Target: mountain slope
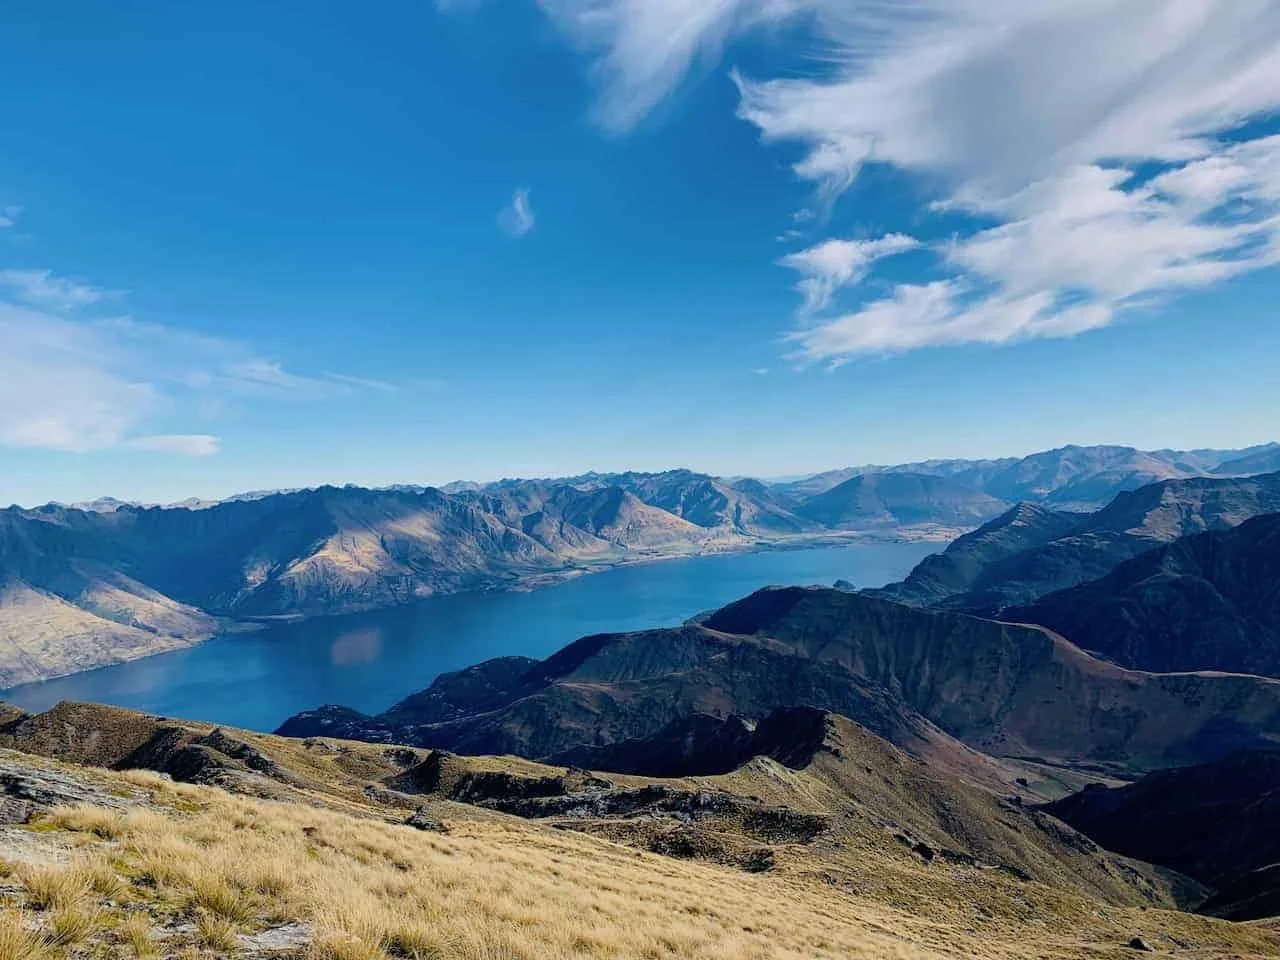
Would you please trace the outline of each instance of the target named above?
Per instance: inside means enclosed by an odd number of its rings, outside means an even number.
[[[1133,936],[1205,960],[1274,955],[1277,937],[1267,926],[1230,924],[1173,910],[1197,887],[1183,878],[1109,853],[1043,812],[999,799],[918,763],[840,717],[795,710],[774,719],[761,754],[727,775],[666,779],[596,774],[503,757],[474,757],[326,740],[294,741],[83,704],[63,704],[43,716],[6,718],[0,768],[6,791],[0,845],[9,866],[0,929],[12,954],[35,957],[47,953],[38,936],[56,911],[42,908],[36,890],[69,889],[93,920],[68,955],[113,956],[141,954],[288,957],[386,956],[684,958],[896,958],[906,960],[1120,957]]]
[[[699,626],[582,638],[541,663],[498,660],[446,677],[377,718],[333,707],[299,714],[280,729],[289,736],[325,735],[411,743],[473,753],[510,753],[540,759],[654,735],[696,713],[759,719],[778,707],[803,705],[840,713],[909,752],[951,770],[972,763],[971,747],[992,754],[1140,770],[1216,757],[1231,750],[1280,742],[1280,681],[1226,674],[1141,674],[1093,658],[1046,630],[915,608],[832,589],[766,589],[712,614]]]
[[[1280,878],[1271,867],[1280,862],[1280,831],[1275,830],[1280,813],[1280,752],[1245,752],[1209,764],[1158,771],[1130,785],[1116,788],[1092,787],[1048,805],[1045,809],[1110,849],[1179,870],[1220,891],[1204,907],[1212,913],[1237,919],[1248,919],[1280,913]]]
[[[1004,510],[1006,505],[1001,501],[944,479],[920,474],[897,473],[856,476],[803,502],[796,511],[811,521],[827,526],[888,527],[930,523],[942,525],[967,526],[987,520]]]
[[[1008,607],[1025,605],[1045,595],[1103,577],[1123,561],[1187,535],[1210,530],[1225,530],[1257,515],[1280,511],[1280,473],[1246,478],[1199,478],[1161,482],[1118,495],[1112,502],[1061,535],[1037,545],[1033,530],[1028,548],[1009,553],[1022,542],[1013,536],[984,555],[981,538],[971,538],[957,550],[966,561],[963,577],[969,588],[933,602],[947,608],[991,616]],[[885,588],[885,595],[915,599],[907,584],[913,583],[911,575],[906,582]],[[918,567],[916,581],[928,572]]]
[[[985,569],[994,563],[1047,543],[1069,533],[1081,525],[1087,515],[1053,510],[1023,502],[977,529],[954,540],[943,552],[928,556],[914,568],[905,580],[879,589],[865,591],[868,595],[920,605],[936,604],[972,588]]]
[[[1212,471],[1216,474],[1230,476],[1245,476],[1280,471],[1280,444],[1273,443],[1256,448],[1244,455],[1230,459],[1216,466]]]
[[[1280,676],[1280,513],[1253,518],[1234,528],[1187,536],[1121,564],[1105,577],[1071,589],[1047,595],[1031,605],[1007,609],[1001,616],[1012,621],[1042,624],[1123,665],[1146,670],[1216,670]]]

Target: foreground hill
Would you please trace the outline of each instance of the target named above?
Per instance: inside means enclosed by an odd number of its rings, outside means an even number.
[[[1047,810],[1111,849],[1172,867],[1196,878],[1219,891],[1204,907],[1218,915],[1242,920],[1280,913],[1280,832],[1275,828],[1280,812],[1280,752],[1244,752],[1210,764],[1155,772],[1130,785],[1112,789],[1096,786],[1047,806]]]
[[[1130,941],[1199,958],[1274,956],[1280,947],[1270,927],[1227,923],[1174,910],[1204,896],[1204,888],[1172,872],[1113,855],[1046,813],[998,797],[914,760],[841,717],[803,710],[776,717],[765,750],[726,775],[655,779],[539,765],[512,758],[476,757],[317,739],[294,741],[83,704],[62,704],[43,716],[13,713],[0,729],[0,774],[8,787],[0,849],[7,865],[0,940],[13,956],[232,956],[336,960],[425,956],[471,960],[496,957],[677,958],[1070,958],[1127,956]]]
[[[1099,580],[1043,597],[1032,605],[1007,609],[1001,616],[1014,621],[1041,624],[1070,637],[1079,645],[1132,668],[1152,670],[1216,670],[1280,676],[1280,513],[1253,518],[1234,528],[1185,537],[1129,560]]]
[[[1073,523],[1070,515],[1019,508],[951,544],[940,556],[928,558],[904,581],[874,593],[895,599],[985,614],[1028,603],[1045,595],[1105,576],[1119,563],[1188,535],[1211,530],[1225,530],[1255,516],[1280,511],[1280,473],[1247,478],[1202,478],[1162,482],[1120,495],[1102,509]]]
[[[432,687],[375,718],[337,707],[308,712],[287,720],[281,733],[395,741],[475,753],[506,753],[551,760],[582,744],[599,747],[654,734],[697,713],[758,719],[780,706],[806,705],[846,715],[885,739],[943,768],[959,771],[971,762],[971,748],[1000,756],[1040,758],[1067,764],[1108,764],[1133,771],[1217,757],[1234,749],[1275,743],[1280,737],[1280,681],[1216,674],[1154,674],[1131,671],[1094,658],[1047,630],[919,609],[834,589],[766,589],[683,628],[582,638],[541,663],[508,657],[439,678]]]

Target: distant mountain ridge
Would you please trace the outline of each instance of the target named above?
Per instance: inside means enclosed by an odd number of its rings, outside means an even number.
[[[1070,445],[1021,457],[978,460],[954,459],[932,460],[890,466],[874,465],[844,468],[776,484],[778,488],[798,497],[812,497],[855,477],[882,474],[911,474],[936,477],[1009,503],[1032,502],[1058,509],[1083,510],[1099,508],[1119,493],[1159,481],[1211,475],[1243,476],[1280,470],[1280,443],[1272,442],[1238,450],[1218,449],[1144,451],[1124,446],[1082,446]]]
[[[1245,451],[1143,452],[1118,447],[1068,447],[1019,460],[926,462],[911,468],[873,468],[808,494],[804,484],[772,484],[748,478],[727,479],[685,470],[582,475],[574,478],[450,484],[446,490],[407,484],[375,490],[355,486],[245,493],[219,502],[193,500],[173,507],[144,507],[104,497],[80,509],[58,505],[0,511],[0,687],[41,679],[196,643],[244,618],[327,614],[379,608],[441,593],[532,585],[635,560],[821,542],[846,542],[852,536],[948,538],[1002,514],[1015,496],[1030,495],[1047,503],[1124,490],[1146,477],[1255,461],[1280,449],[1272,445]]]
[[[1214,530],[1181,538],[1124,562],[1100,579],[1040,598],[1036,603],[1003,611],[1003,619],[1041,624],[1071,638],[1077,644],[1132,668],[1163,671],[1218,670],[1280,676],[1280,513],[1258,516],[1228,530]]]
[[[1120,563],[1193,533],[1231,528],[1255,516],[1280,511],[1280,473],[1242,478],[1200,478],[1166,481],[1120,494],[1102,510],[1079,517],[1023,505],[951,543],[946,550],[925,560],[902,582],[869,592],[874,595],[905,602],[989,615],[1030,603],[1043,596],[1103,577]]]

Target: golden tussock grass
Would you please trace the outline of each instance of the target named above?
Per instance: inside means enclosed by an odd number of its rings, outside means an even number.
[[[129,782],[152,791],[156,805],[102,817],[80,807],[56,811],[46,820],[84,842],[64,866],[16,868],[30,911],[5,910],[0,928],[0,959],[37,960],[67,956],[66,945],[137,958],[235,956],[240,936],[293,920],[310,924],[311,940],[300,955],[310,960],[813,960],[832,958],[891,960],[968,957],[996,960],[1123,956],[1123,940],[1174,916],[1179,933],[1222,944],[1238,955],[1266,955],[1274,943],[1262,932],[1179,915],[1106,908],[1121,921],[1099,934],[1098,903],[1076,896],[1055,924],[1002,922],[977,934],[957,921],[954,903],[934,914],[913,913],[807,875],[751,875],[732,869],[661,857],[581,834],[489,815],[454,819],[447,835],[296,803],[264,801],[132,775]]]

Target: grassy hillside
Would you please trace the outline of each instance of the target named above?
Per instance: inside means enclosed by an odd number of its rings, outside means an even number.
[[[799,770],[765,757],[723,777],[657,781],[545,767],[510,758],[470,758],[330,740],[293,741],[81,705],[65,705],[51,716],[8,719],[8,736],[27,751],[0,750],[0,771],[9,799],[0,829],[0,957],[30,960],[70,957],[289,957],[305,960],[612,958],[1095,958],[1128,956],[1131,937],[1189,958],[1277,956],[1275,931],[1171,911],[1171,879],[1112,857],[1048,818],[1039,842],[1078,846],[1040,868],[1025,850],[1037,815],[984,793],[955,794],[949,783],[839,719],[827,719],[820,747]],[[179,783],[151,771],[112,771],[31,753],[62,753],[113,766],[117,754],[184,738],[222,759],[201,771],[202,784]],[[599,797],[682,797],[686,813],[651,806],[634,815],[609,814]],[[572,801],[591,810],[546,811],[548,782],[573,783]],[[1019,856],[1040,879],[986,857]],[[955,847],[957,830],[973,830],[970,847]],[[997,823],[1019,825],[1000,840]]]

